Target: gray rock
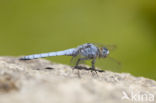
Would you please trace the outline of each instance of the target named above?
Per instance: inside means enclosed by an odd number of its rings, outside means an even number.
[[[84,69],[78,70],[79,69],[74,69],[70,66],[61,64],[53,63],[49,61],[44,59],[40,59],[24,61],[18,59],[14,57],[0,57],[0,103],[156,103],[154,96],[156,95],[156,81],[142,77],[135,77],[129,74],[125,73],[114,73],[109,71],[101,72],[92,72],[89,70]]]

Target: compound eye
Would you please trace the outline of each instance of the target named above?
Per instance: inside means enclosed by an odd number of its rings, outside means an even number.
[[[109,54],[109,50],[107,48],[103,48],[103,55],[105,55],[105,56]]]
[[[103,51],[103,53],[107,53],[108,49],[104,48]]]
[[[106,50],[103,50],[103,53],[106,54]]]

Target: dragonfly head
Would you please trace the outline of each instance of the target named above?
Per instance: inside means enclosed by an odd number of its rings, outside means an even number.
[[[103,57],[107,57],[108,53],[109,55],[109,50],[107,48],[103,47],[101,49],[101,56]]]

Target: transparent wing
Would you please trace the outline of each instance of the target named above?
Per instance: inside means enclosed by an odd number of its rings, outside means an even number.
[[[108,70],[116,72],[121,72],[121,63],[113,58],[112,58],[108,56],[109,57],[103,58],[98,58],[100,59],[97,58],[95,66],[98,67],[103,70]],[[115,45],[107,45],[96,43],[93,44],[96,45],[98,47],[104,47],[108,49],[110,51],[112,51],[110,53],[115,50],[116,50],[117,46]]]
[[[116,60],[108,56],[109,57],[104,58],[100,58],[100,59],[97,58],[96,60],[95,67],[97,67],[101,69],[102,70],[107,70],[117,72],[121,72],[121,66],[120,62],[119,62]],[[107,45],[99,44],[95,43],[94,45],[98,47],[105,47],[110,50],[110,51],[115,50],[116,46],[114,45]],[[78,56],[74,56],[71,60],[71,63],[69,63],[73,66],[75,66],[77,61],[78,61],[79,58],[83,58],[84,57],[80,55],[76,55]],[[80,64],[84,64],[84,63],[91,66],[91,63],[89,59],[89,61],[87,60],[83,61],[80,61],[79,65]]]
[[[95,46],[100,47],[104,47],[111,51],[113,51],[118,47],[115,45],[108,45],[104,44],[106,45],[98,43],[94,43]]]
[[[103,70],[106,70],[116,72],[121,72],[121,63],[114,59],[110,57],[105,57],[107,58],[101,58],[96,60],[96,62],[95,66]]]

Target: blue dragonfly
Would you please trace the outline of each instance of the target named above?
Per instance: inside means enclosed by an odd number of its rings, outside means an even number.
[[[46,57],[57,56],[63,56],[61,55],[68,56],[72,56],[73,58],[78,57],[77,61],[76,62],[75,67],[77,68],[81,61],[90,60],[91,60],[91,69],[94,70],[95,70],[95,63],[97,58],[105,58],[109,55],[109,51],[106,47],[97,45],[97,44],[90,43],[86,43],[86,44],[81,45],[75,48],[68,49],[61,51],[52,52],[46,53],[36,54],[25,56],[20,58],[20,60],[30,60],[40,58]]]

